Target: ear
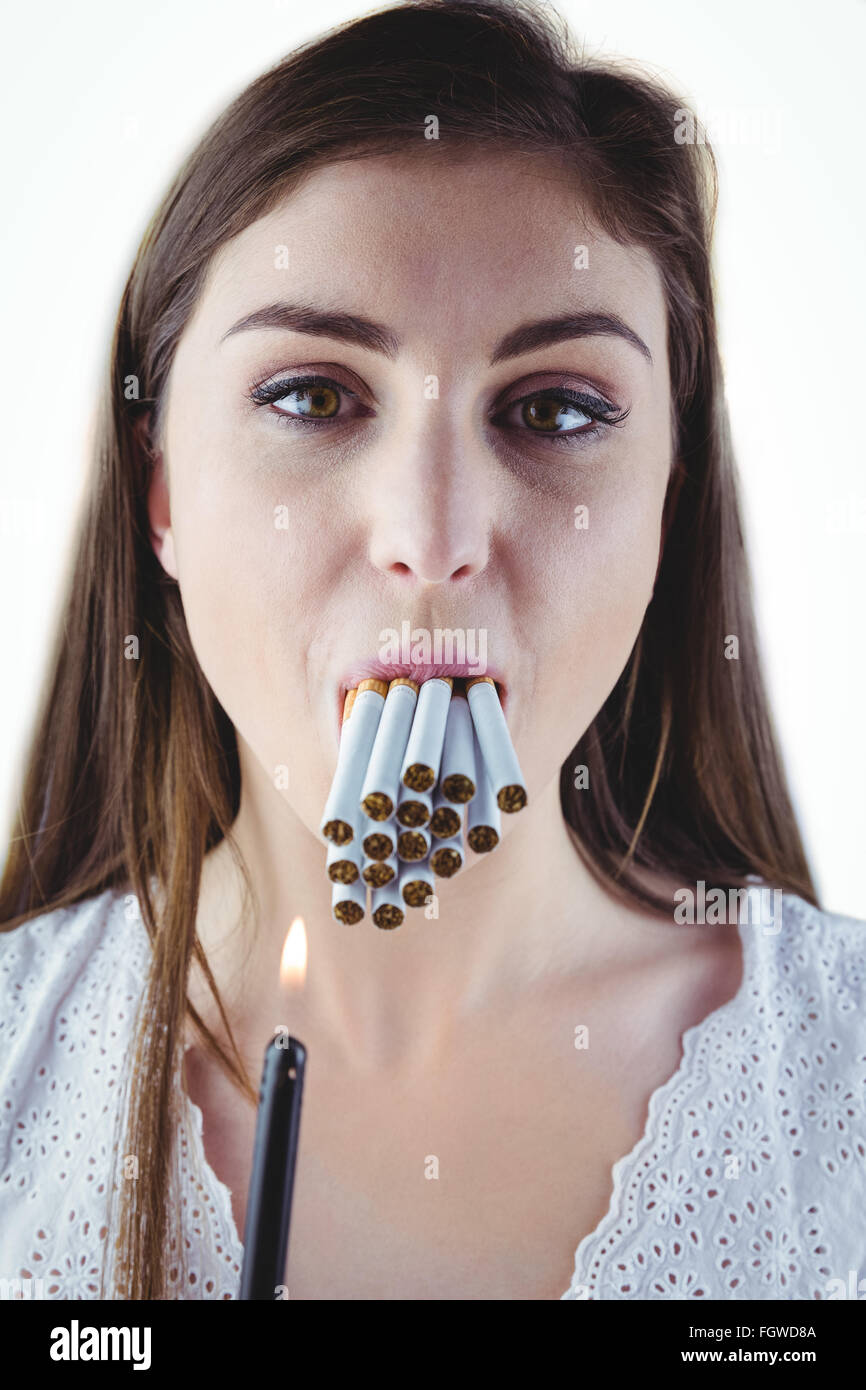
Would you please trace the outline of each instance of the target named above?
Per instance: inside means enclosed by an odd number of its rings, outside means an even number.
[[[147,502],[152,547],[163,568],[172,579],[179,580],[171,525],[169,493],[165,466],[162,454],[153,452],[150,446],[146,419],[139,419],[134,427],[140,444],[151,460],[151,478],[148,489]]]

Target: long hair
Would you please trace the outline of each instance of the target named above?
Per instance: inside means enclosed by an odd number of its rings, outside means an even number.
[[[685,106],[656,76],[624,62],[585,57],[555,10],[540,0],[424,0],[375,11],[296,49],[237,96],[188,156],[143,236],[117,315],[88,492],[25,768],[0,894],[3,929],[112,888],[136,893],[153,952],[128,1065],[129,1111],[123,1152],[139,1156],[139,1180],[120,1182],[112,1297],[138,1299],[177,1296],[175,1258],[184,1256],[170,1194],[177,1106],[175,1081],[185,1021],[253,1105],[257,1093],[240,1056],[195,928],[203,859],[225,837],[250,892],[250,877],[230,834],[241,796],[235,729],[203,676],[190,640],[177,583],[165,574],[151,549],[147,497],[170,366],[215,251],[291,192],[303,175],[329,161],[417,147],[429,115],[438,116],[440,148],[555,153],[571,161],[577,186],[604,231],[621,243],[648,247],[661,274],[668,317],[674,464],[666,501],[660,569],[637,641],[617,684],[561,769],[561,804],[577,850],[598,881],[623,901],[672,911],[647,885],[657,870],[728,889],[756,875],[816,903],[762,682],[718,350],[710,256],[717,197],[717,166],[706,138],[681,139]],[[187,1000],[191,960],[204,970],[230,1045],[220,1043]],[[573,770],[587,767],[590,791],[575,791]],[[724,643],[737,637],[739,660],[725,660]]]

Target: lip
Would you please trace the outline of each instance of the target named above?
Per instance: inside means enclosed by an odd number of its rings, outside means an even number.
[[[495,682],[501,705],[505,713],[508,699],[508,686],[500,670],[489,665],[480,671],[476,665],[445,663],[387,663],[377,659],[356,663],[345,672],[337,688],[337,735],[339,740],[342,723],[342,712],[346,694],[364,679],[378,679],[390,681],[398,677],[405,677],[421,683],[432,678],[443,676],[472,678],[483,675],[491,677]]]

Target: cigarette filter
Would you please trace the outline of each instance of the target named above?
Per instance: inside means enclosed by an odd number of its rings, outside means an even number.
[[[406,828],[412,828],[426,825],[429,821],[433,807],[433,798],[431,792],[414,792],[402,786],[396,813],[397,821]]]
[[[375,888],[382,887],[396,877],[399,867],[396,855],[392,855],[382,860],[378,861],[365,856],[363,863],[362,878],[369,886]]]
[[[400,926],[404,920],[405,914],[396,879],[387,885],[381,888],[374,889],[372,893],[372,917],[377,927],[390,930]]]
[[[401,780],[410,790],[424,792],[432,789],[438,777],[453,682],[451,677],[434,677],[421,684],[402,767]]]
[[[429,824],[429,829],[432,835],[438,839],[451,838],[460,831],[462,824],[462,815],[445,797],[441,791],[436,791],[434,798],[434,807]]]
[[[364,811],[375,821],[386,821],[393,813],[398,799],[402,764],[416,707],[419,688],[417,682],[401,677],[391,681],[377,730],[362,788],[361,800]]]
[[[446,840],[439,841],[436,847],[430,855],[430,866],[436,876],[450,878],[460,870],[463,864],[463,839],[462,832]]]
[[[499,808],[506,813],[517,812],[527,804],[527,797],[523,778],[494,683],[490,677],[478,677],[467,682],[467,697],[474,727],[484,762]]]
[[[428,897],[435,893],[434,878],[427,859],[417,864],[406,863],[401,867],[399,882],[399,889],[403,900],[409,907],[418,908],[425,906]]]
[[[476,775],[472,718],[465,694],[454,692],[449,707],[439,778],[440,789],[448,801],[463,804],[471,801],[476,791]]]
[[[391,856],[395,853],[397,833],[394,821],[374,822],[362,814],[363,827],[361,831],[363,851],[367,858],[381,861]]]
[[[320,827],[324,839],[340,844],[350,843],[354,833],[353,826],[354,813],[359,802],[362,785],[388,688],[386,682],[375,680],[364,680],[358,686],[354,702],[346,701],[336,768]],[[350,713],[346,719],[347,705]]]
[[[430,836],[427,830],[422,827],[412,829],[405,829],[400,832],[397,839],[397,853],[400,860],[414,862],[423,860],[429,851],[430,847]]]
[[[490,781],[486,773],[479,749],[476,744],[477,765],[480,771],[478,791],[476,796],[467,808],[466,817],[467,833],[466,837],[469,847],[477,854],[490,852],[498,845],[501,832],[501,816]]]
[[[350,884],[334,883],[332,891],[332,912],[337,921],[347,924],[355,924],[363,918],[366,908],[366,886],[359,877],[355,882]]]

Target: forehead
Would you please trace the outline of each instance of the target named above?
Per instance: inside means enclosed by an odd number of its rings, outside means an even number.
[[[651,255],[643,247],[615,242],[597,225],[576,173],[559,156],[508,151],[443,154],[422,145],[418,152],[380,155],[331,162],[310,173],[272,209],[223,246],[211,262],[195,317],[218,337],[239,316],[281,297],[281,293],[369,313],[388,323],[405,342],[469,355],[499,337],[519,320],[576,309],[598,309],[618,313],[649,345],[654,355],[664,347],[665,309],[661,278]]]

